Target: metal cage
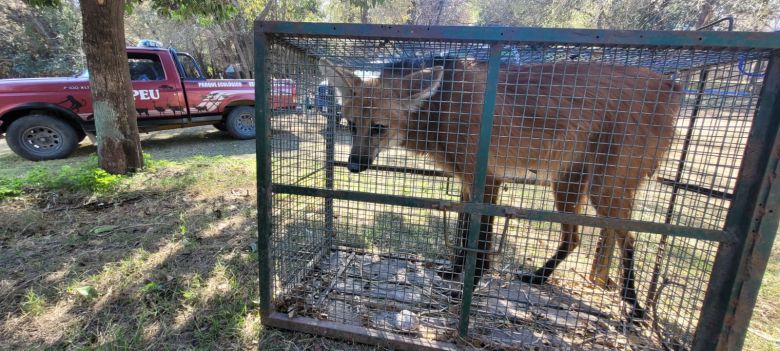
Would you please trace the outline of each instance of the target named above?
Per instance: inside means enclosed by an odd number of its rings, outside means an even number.
[[[741,346],[776,230],[779,188],[774,186],[779,153],[780,35],[769,33],[632,31],[367,25],[258,22],[255,28],[257,97],[257,129],[260,298],[264,324],[404,349],[565,349],[732,350]],[[270,111],[272,78],[293,78],[304,102],[297,111]]]

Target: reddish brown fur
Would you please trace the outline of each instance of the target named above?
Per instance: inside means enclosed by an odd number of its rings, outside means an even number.
[[[602,64],[565,62],[539,65],[504,65],[499,74],[484,201],[496,203],[500,185],[509,178],[525,176],[527,169],[549,174],[558,211],[578,213],[586,194],[600,217],[630,218],[636,191],[644,179],[653,173],[669,148],[674,134],[674,120],[679,108],[681,88],[671,81],[646,69]],[[463,182],[464,200],[469,200],[473,181],[486,75],[486,64],[462,61],[447,69],[429,70],[424,74],[397,79],[387,78],[361,81],[344,70],[335,69],[344,80],[344,115],[356,124],[358,132],[354,139],[352,154],[371,155],[369,161],[395,137],[405,149],[428,155],[438,166],[455,174]],[[633,286],[633,237],[629,232],[616,230],[617,237],[623,244],[623,263],[624,297],[634,304],[636,314],[641,314]],[[543,276],[541,283],[579,243],[577,226],[562,223],[562,243],[556,255],[535,274]],[[436,92],[421,99],[409,98],[420,91],[420,77],[432,82]],[[484,218],[480,249],[489,250],[492,218]],[[376,124],[387,125],[389,130],[382,138],[372,136],[367,130]],[[489,259],[480,253],[477,276],[489,267]]]

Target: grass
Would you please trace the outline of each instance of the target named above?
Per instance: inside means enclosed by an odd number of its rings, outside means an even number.
[[[79,191],[85,191],[97,193],[105,193],[111,191],[123,177],[119,175],[112,175],[97,167],[97,159],[92,157],[89,161],[85,162],[76,167],[65,165],[57,169],[51,169],[44,167],[36,167],[20,177],[7,177],[0,178],[0,200],[20,195],[24,192],[54,190]]]
[[[9,349],[244,349],[281,350],[371,350],[377,348],[262,327],[257,304],[258,257],[252,244],[256,239],[255,159],[237,155],[233,156],[196,156],[148,162],[148,167],[132,176],[110,176],[99,171],[93,158],[37,164],[18,162],[0,172],[0,205],[3,209],[3,219],[0,223],[0,271],[7,272],[0,280],[0,344]],[[364,236],[344,238],[369,247],[380,245],[420,251],[431,245],[402,247],[423,241],[430,230],[444,225],[418,213],[378,210],[368,223],[359,223],[358,230]],[[779,304],[776,298],[780,292],[780,245],[775,246],[759,297],[745,345],[747,350],[779,350],[778,346],[767,341],[765,337],[780,338]],[[366,182],[355,182],[355,190],[428,194],[444,191],[443,183],[423,184],[413,181],[393,183],[389,178],[383,188],[362,188]],[[378,233],[395,230],[411,233],[416,239],[404,241],[382,241]],[[317,206],[301,202],[292,209],[314,213]],[[344,172],[337,172],[337,183],[346,186],[351,178]],[[548,225],[533,230],[552,230]]]
[[[253,158],[238,156],[195,157],[147,162],[147,168],[131,176],[110,176],[97,169],[93,158],[71,160],[70,164],[44,163],[1,175],[3,219],[0,223],[0,271],[5,272],[0,280],[0,344],[6,349],[255,349],[262,343],[264,349],[287,350],[315,344],[324,349],[373,349],[367,347],[323,339],[313,341],[312,336],[261,328],[258,305],[256,238],[255,165]]]
[[[759,294],[756,306],[754,310],[749,329],[745,343],[745,349],[750,350],[758,350],[775,351],[780,350],[780,330],[780,302],[777,298],[780,294],[780,245],[779,240],[776,239],[763,281]]]
[[[45,298],[38,294],[32,289],[28,289],[21,304],[21,310],[25,313],[33,315],[39,315],[43,312],[45,303]]]

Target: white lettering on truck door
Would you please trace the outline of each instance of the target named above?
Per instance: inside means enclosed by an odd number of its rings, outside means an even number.
[[[133,90],[133,93],[134,99],[147,100],[157,100],[160,98],[160,94],[158,89],[148,90],[150,89],[143,89],[141,90]]]

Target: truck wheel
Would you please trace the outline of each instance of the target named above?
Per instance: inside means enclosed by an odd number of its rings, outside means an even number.
[[[230,135],[237,139],[250,139],[254,138],[256,134],[255,123],[255,111],[253,106],[238,106],[229,113],[226,119],[225,126]]]
[[[6,135],[9,147],[18,155],[28,160],[37,161],[64,158],[71,154],[79,142],[79,135],[75,129],[66,122],[51,116],[38,114],[25,116],[13,122],[8,128]]]

